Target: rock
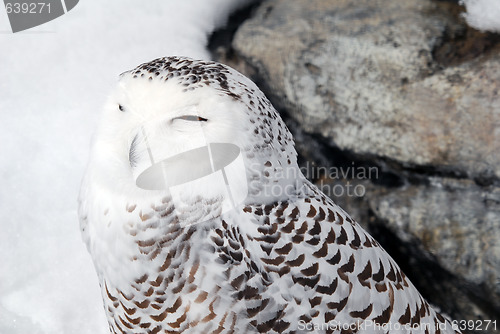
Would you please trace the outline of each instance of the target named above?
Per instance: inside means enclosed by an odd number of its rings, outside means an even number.
[[[398,262],[423,295],[457,320],[500,319],[500,70],[500,36],[482,33],[468,28],[460,17],[460,7],[451,1],[411,0],[270,0],[263,2],[251,19],[244,22],[234,36],[231,53],[232,64],[256,81],[282,113],[296,140],[302,167],[322,168],[375,167],[379,170],[377,177],[330,177],[326,174],[308,176],[377,238]],[[364,193],[351,195],[345,193],[356,186],[364,188]],[[488,331],[480,328],[482,333],[495,333],[491,326]]]
[[[459,63],[463,59],[452,59],[457,65],[445,68],[436,59],[443,55],[453,57],[453,52],[446,52],[450,39],[467,35],[467,27],[435,2],[429,0],[417,1],[409,0],[375,1],[277,0],[265,2],[252,19],[245,22],[237,32],[233,42],[234,49],[258,69],[276,98],[301,125],[306,132],[319,134],[335,146],[363,155],[372,155],[391,159],[408,166],[422,166],[457,175],[465,175],[485,180],[500,179],[500,154],[493,154],[500,151],[500,53]],[[481,39],[475,37],[476,45],[466,50],[480,49]],[[498,43],[484,48],[494,48]]]
[[[496,313],[500,308],[500,231],[499,227],[500,217],[500,188],[491,186],[486,188],[478,186],[472,181],[432,177],[429,184],[409,185],[397,189],[383,190],[379,189],[368,198],[370,208],[378,219],[383,220],[387,227],[401,240],[407,243],[416,243],[431,254],[435,260],[441,267],[459,277],[463,282],[463,291],[469,289],[469,294],[482,296],[488,306],[483,308],[487,312]],[[459,307],[470,307],[468,303]],[[477,287],[470,290],[469,286]]]

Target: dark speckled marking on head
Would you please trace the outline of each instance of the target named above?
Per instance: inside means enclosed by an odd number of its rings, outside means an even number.
[[[230,69],[221,64],[208,61],[196,61],[181,57],[169,57],[159,58],[149,62],[141,64],[133,70],[122,73],[121,76],[128,75],[132,75],[134,79],[140,79],[146,76],[150,81],[155,80],[160,80],[167,81],[174,78],[179,81],[179,84],[185,87],[184,90],[194,90],[206,86],[210,86],[237,100],[242,97],[231,89],[235,88],[230,85],[228,78],[231,74]],[[239,81],[239,86],[245,86],[245,84]]]

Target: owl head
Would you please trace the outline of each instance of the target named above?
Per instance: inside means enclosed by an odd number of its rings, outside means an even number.
[[[167,57],[154,60],[121,74],[117,85],[106,103],[98,130],[94,140],[88,171],[93,181],[123,196],[147,198],[169,194],[179,199],[188,206],[196,199],[204,198],[225,203],[225,210],[239,204],[257,201],[261,203],[272,202],[288,196],[297,188],[297,182],[302,176],[297,166],[296,157],[292,136],[280,117],[267,98],[251,80],[227,66],[211,61],[199,61],[184,57]]]

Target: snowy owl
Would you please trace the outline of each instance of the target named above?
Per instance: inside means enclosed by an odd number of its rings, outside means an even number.
[[[264,94],[245,76],[222,64],[181,57],[168,57],[154,60],[122,74],[104,109],[101,122],[94,138],[89,162],[79,196],[79,214],[82,236],[95,263],[110,331],[117,333],[455,333],[450,322],[428,304],[381,246],[336,204],[303,176],[298,166],[292,135]]]

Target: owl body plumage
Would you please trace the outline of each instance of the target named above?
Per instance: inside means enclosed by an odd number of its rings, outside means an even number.
[[[297,165],[292,136],[270,103],[252,82],[237,72],[221,64],[180,57],[169,57],[155,60],[123,74],[117,91],[109,101],[95,142],[80,196],[80,220],[83,237],[93,258],[99,280],[111,333],[389,333],[454,333],[450,322],[432,309],[381,246],[340,208],[303,177]],[[152,120],[167,130],[160,153],[173,158],[203,143],[232,143],[241,150],[244,171],[234,181],[233,194],[245,188],[245,199],[226,210],[221,195],[206,188],[183,188],[177,193],[166,190],[144,190],[137,186],[134,170],[151,156],[151,151],[139,151],[138,137]],[[191,167],[183,165],[170,173],[174,179],[188,172]]]

